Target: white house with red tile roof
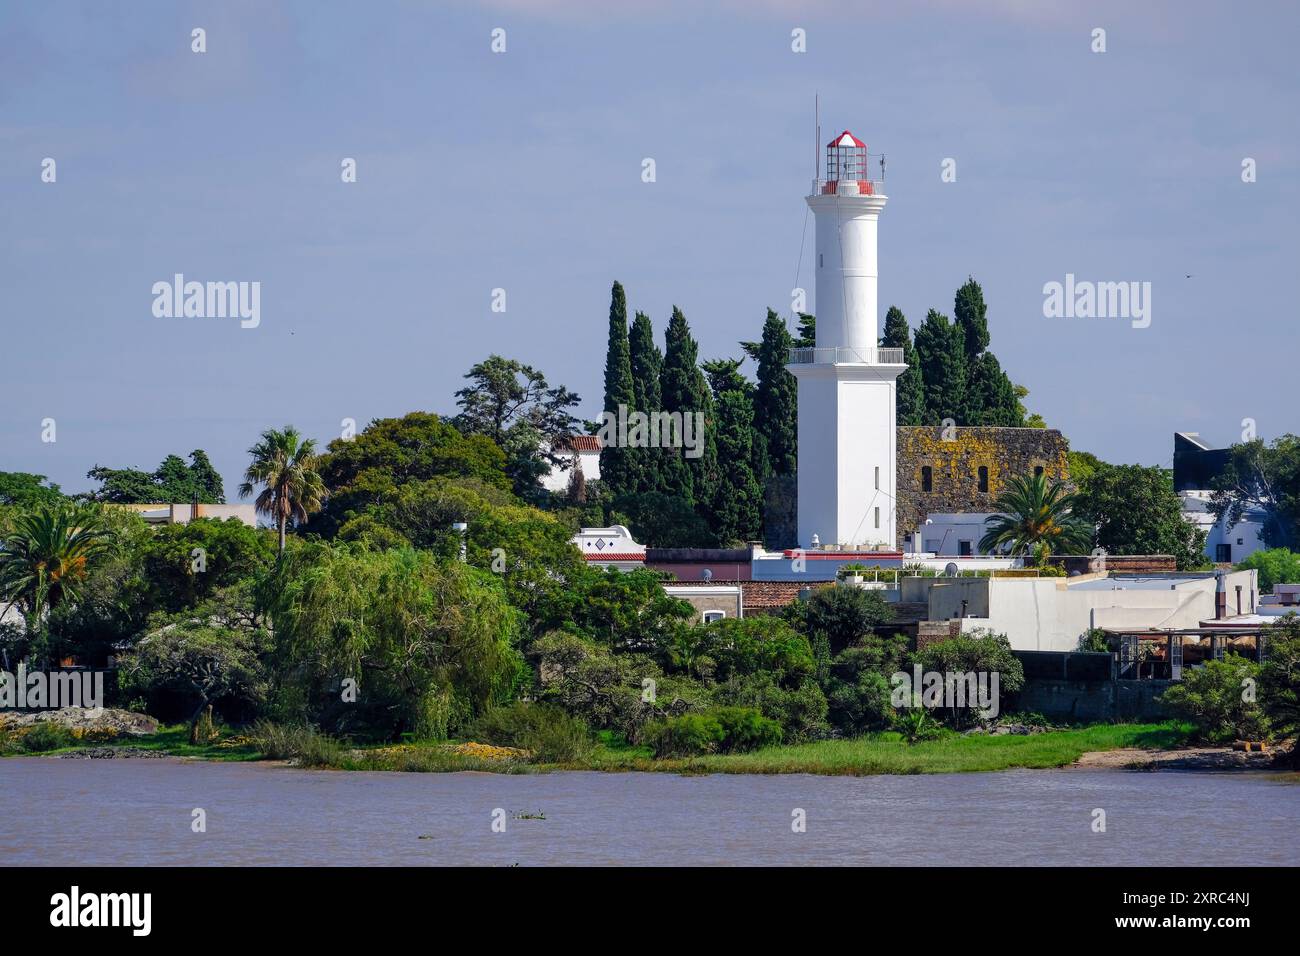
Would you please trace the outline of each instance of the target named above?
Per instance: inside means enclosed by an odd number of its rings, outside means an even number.
[[[580,467],[585,480],[591,481],[600,479],[600,455],[602,447],[601,439],[594,435],[578,435],[559,439],[552,447],[553,453],[565,460],[565,465],[553,468],[540,479],[543,487],[552,492],[562,493],[568,490],[575,466]]]
[[[601,567],[614,567],[620,570],[629,570],[644,567],[646,547],[635,542],[630,531],[625,526],[617,525],[603,528],[582,528],[572,540],[583,554],[589,565]]]

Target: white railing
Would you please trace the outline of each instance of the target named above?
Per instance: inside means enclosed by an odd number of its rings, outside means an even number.
[[[837,180],[815,179],[812,186],[812,195],[885,195],[885,185],[883,180]]]
[[[828,348],[797,348],[789,351],[789,364],[853,364],[876,365],[900,365],[904,363],[902,348],[866,347],[862,348],[842,347]]]

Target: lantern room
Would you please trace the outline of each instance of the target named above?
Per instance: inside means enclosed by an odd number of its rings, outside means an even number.
[[[827,144],[825,179],[820,192],[824,194],[857,195],[873,195],[874,190],[869,168],[870,155],[867,146],[847,129]]]

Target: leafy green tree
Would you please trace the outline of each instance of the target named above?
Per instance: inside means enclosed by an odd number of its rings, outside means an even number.
[[[1107,464],[1096,456],[1088,452],[1071,450],[1067,453],[1069,477],[1076,486],[1083,486],[1090,477]]]
[[[1163,469],[1136,465],[1103,465],[1082,482],[1074,503],[1077,515],[1097,528],[1094,542],[1111,554],[1169,554],[1175,556],[1179,570],[1197,570],[1209,565],[1204,553],[1205,533],[1183,519],[1180,499]]]
[[[612,286],[610,306],[607,355],[604,376],[604,411],[618,417],[621,405],[628,414],[637,409],[635,387],[631,359],[625,291],[617,280]],[[607,484],[615,495],[633,492],[641,485],[641,479],[638,472],[641,461],[633,449],[607,444],[601,451],[601,480]]]
[[[115,469],[97,465],[87,472],[87,477],[102,483],[100,488],[85,495],[87,500],[99,502],[130,504],[157,503],[160,493],[153,474],[133,469]]]
[[[912,426],[925,424],[925,395],[921,369],[912,342],[910,330],[903,312],[895,306],[891,306],[887,313],[880,345],[886,348],[898,348],[903,350],[903,360],[908,366],[907,370],[898,377],[896,384],[897,406],[897,421],[899,425]]]
[[[757,388],[754,400],[754,429],[766,447],[769,473],[780,475],[794,474],[797,466],[797,381],[786,369],[793,342],[785,324],[773,310],[768,309],[757,357]]]
[[[259,441],[248,450],[251,460],[239,490],[241,498],[252,496],[258,487],[263,488],[254,501],[257,512],[273,519],[278,530],[278,552],[284,554],[287,528],[290,521],[299,524],[305,523],[309,515],[321,509],[326,488],[318,471],[314,440],[304,438],[296,428],[287,424],[282,430],[269,429],[263,432]]]
[[[1215,492],[1212,498],[1212,509],[1218,519],[1228,518],[1229,523],[1236,524],[1248,510],[1261,510],[1267,515],[1262,535],[1267,546],[1300,549],[1300,436],[1285,434],[1274,440],[1271,445],[1257,439],[1231,446],[1223,471],[1211,482]]]
[[[1089,523],[1075,514],[1076,499],[1059,480],[1049,480],[1042,473],[1026,476],[1013,476],[992,506],[996,513],[986,519],[986,531],[979,543],[979,551],[1004,553],[1019,556],[1046,546],[1047,553],[1089,553],[1093,545],[1093,528]]]
[[[465,435],[433,413],[413,412],[399,418],[376,419],[351,439],[334,439],[318,463],[318,469],[330,493],[324,510],[311,522],[311,529],[327,536],[335,535],[343,524],[366,513],[368,509],[391,498],[402,485],[438,478],[464,479],[507,492],[513,484],[505,472],[505,454],[491,438],[479,434]]]
[[[200,519],[181,525],[170,525],[157,529],[141,550],[147,592],[140,597],[150,611],[181,612],[213,598],[219,590],[235,586],[270,569],[276,551],[268,530],[249,527],[234,517],[226,520]]]
[[[269,649],[270,637],[265,630],[226,627],[194,619],[181,619],[161,627],[143,638],[126,657],[123,666],[125,682],[133,689],[149,694],[165,691],[179,692],[197,705],[190,716],[191,743],[202,743],[199,733],[200,722],[209,706],[223,701],[254,706],[264,702],[268,688],[268,674],[261,655]]]
[[[550,387],[544,375],[530,366],[493,354],[486,360],[473,366],[465,376],[472,384],[455,392],[461,411],[452,422],[463,434],[486,436],[502,449],[506,458],[506,471],[512,480],[516,493],[525,496],[537,494],[539,478],[551,468],[561,465],[564,458],[553,449],[558,440],[573,433],[581,424],[570,411],[581,399],[563,386]]]
[[[1260,593],[1272,593],[1275,585],[1281,583],[1300,583],[1300,554],[1285,548],[1274,548],[1254,552],[1234,567],[1238,570],[1257,570]]]
[[[828,701],[830,722],[838,729],[847,734],[858,734],[887,727],[892,718],[890,676],[900,669],[907,647],[907,639],[901,635],[884,635],[872,633],[830,658],[827,644],[828,661],[820,681]]]
[[[650,415],[662,409],[661,377],[664,357],[655,343],[652,320],[646,314],[637,311],[629,335],[630,362],[633,382],[635,408]],[[659,492],[664,490],[661,475],[665,451],[659,448],[633,449],[638,460],[636,492]]]
[[[43,504],[53,505],[63,498],[58,485],[49,482],[46,476],[19,472],[0,472],[0,506],[16,506],[20,508],[30,508]]]
[[[787,608],[787,618],[802,633],[813,639],[820,635],[827,640],[831,655],[838,654],[845,649],[857,644],[894,619],[894,612],[877,591],[858,587],[838,585],[818,588],[807,601],[796,602]]]
[[[920,665],[922,672],[986,675],[991,690],[991,674],[998,673],[999,710],[1003,699],[1018,692],[1024,685],[1023,667],[1012,651],[1007,635],[993,633],[986,630],[978,630],[929,645],[913,654],[913,663]],[[966,707],[949,707],[945,704],[936,711],[946,722],[958,728],[968,726],[981,719],[977,709],[971,705],[968,697]],[[914,694],[920,689],[913,688]]]
[[[1208,660],[1200,667],[1184,671],[1182,680],[1169,687],[1160,697],[1161,704],[1175,717],[1192,723],[1199,738],[1213,744],[1224,744],[1236,739],[1264,739],[1269,733],[1268,720],[1255,695],[1246,693],[1246,688],[1257,684],[1260,677],[1260,666],[1236,654],[1227,654],[1223,660]]]
[[[213,466],[206,453],[199,448],[191,452],[189,470],[192,489],[197,492],[200,503],[224,504],[225,500],[223,483],[220,475]]]
[[[1288,613],[1265,632],[1266,659],[1259,672],[1258,700],[1274,732],[1281,737],[1300,738],[1300,615]],[[1300,739],[1296,741],[1288,755],[1293,768],[1300,768]]]
[[[166,456],[153,474],[133,469],[114,469],[97,465],[87,473],[88,477],[100,482],[100,488],[83,496],[86,500],[124,504],[172,503],[190,503],[197,499],[200,504],[225,503],[221,479],[203,450],[195,450],[191,455],[191,464],[187,465],[184,459],[174,454]]]
[[[925,398],[925,424],[939,425],[946,419],[951,419],[958,424],[964,424],[967,407],[967,364],[965,350],[965,330],[932,308],[915,335],[916,357],[923,381]]]

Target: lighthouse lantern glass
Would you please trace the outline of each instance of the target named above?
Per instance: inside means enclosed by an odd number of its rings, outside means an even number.
[[[846,145],[838,145],[842,140],[838,140],[827,147],[827,181],[869,180],[867,147],[854,145],[845,140]]]

